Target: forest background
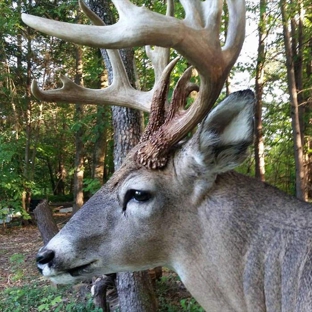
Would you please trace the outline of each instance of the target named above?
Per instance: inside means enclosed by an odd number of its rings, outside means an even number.
[[[0,0],[0,219],[5,217],[9,207],[27,218],[30,200],[46,198],[52,201],[74,201],[74,211],[108,180],[114,170],[114,141],[111,108],[89,104],[83,105],[79,104],[51,103],[36,100],[30,93],[31,80],[35,79],[46,90],[61,87],[60,75],[64,75],[88,88],[105,88],[108,84],[108,76],[99,49],[80,47],[37,32],[24,25],[19,18],[22,12],[69,22],[90,23],[80,12],[76,1]],[[247,1],[247,35],[242,54],[232,71],[220,98],[224,97],[227,93],[248,87],[254,90],[257,97],[255,146],[248,159],[238,171],[254,176],[304,200],[312,200],[312,74],[312,5],[310,0],[284,0],[276,1]],[[143,48],[136,48],[134,55],[138,89],[149,90],[154,83],[154,72]],[[146,0],[132,1],[164,14],[164,1]],[[172,76],[173,84],[185,69],[183,61],[176,68]],[[222,24],[221,39],[226,35],[226,13]],[[177,16],[183,17],[183,10],[177,5]]]

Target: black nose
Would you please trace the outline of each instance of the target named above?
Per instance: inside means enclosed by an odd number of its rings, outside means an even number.
[[[52,261],[55,255],[54,251],[45,249],[43,249],[39,251],[36,257],[36,260],[37,264],[46,264]]]

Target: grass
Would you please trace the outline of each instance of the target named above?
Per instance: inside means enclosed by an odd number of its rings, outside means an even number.
[[[84,294],[83,299],[79,298],[77,291],[71,286],[62,287],[58,286],[57,288],[49,284],[47,285],[34,281],[25,285],[6,288],[0,295],[0,311],[5,312],[22,312],[26,311],[31,312],[52,311],[57,312],[100,312],[102,310],[94,306],[90,293]],[[159,312],[205,312],[197,303],[194,298],[189,297],[187,292],[181,291],[179,278],[174,274],[163,276],[160,281],[156,281],[156,292],[159,303]],[[21,261],[19,255],[13,257],[17,263]],[[186,296],[185,299],[181,297]],[[18,278],[22,278],[20,275]]]
[[[97,312],[102,310],[94,307],[91,296],[88,297],[84,303],[78,301],[73,294],[71,287],[55,288],[48,285],[39,285],[35,284],[18,287],[8,288],[1,294],[0,311],[5,312],[13,312],[36,311],[40,312],[43,311],[66,312],[64,311],[73,312]],[[74,299],[67,299],[72,298]]]
[[[165,270],[165,275],[158,281],[156,283],[156,294],[158,299],[159,305],[159,312],[204,312],[204,309],[197,303],[195,299],[191,297],[184,287],[178,276],[174,273],[167,273],[167,275]]]

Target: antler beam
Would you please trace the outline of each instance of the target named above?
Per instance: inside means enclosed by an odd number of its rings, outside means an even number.
[[[65,76],[61,76],[60,78],[63,84],[63,88],[52,90],[43,90],[39,88],[35,80],[32,81],[31,90],[33,95],[38,99],[49,102],[58,102],[75,103],[88,104],[111,105],[115,105],[125,107],[138,109],[142,111],[149,112],[150,110],[150,104],[152,95],[152,91],[144,92],[132,88],[126,81],[123,85],[121,78],[119,81],[104,89],[91,89],[80,86],[76,84]],[[118,98],[116,100],[116,94],[118,94]]]
[[[229,31],[224,47],[221,49],[219,38],[220,20],[223,0],[217,0],[202,1],[196,0],[180,0],[187,16],[182,20],[153,12],[144,7],[138,7],[127,0],[112,0],[119,13],[119,20],[115,25],[104,26],[73,24],[51,20],[22,13],[22,19],[27,25],[44,33],[78,44],[108,49],[118,49],[138,46],[151,45],[174,48],[190,62],[204,76],[217,68],[224,70],[224,67],[231,68],[235,61],[241,48],[244,39],[245,19],[245,2],[241,0],[227,0],[230,18],[228,27]],[[215,56],[219,62],[217,66]]]
[[[134,89],[130,83],[118,50],[110,49],[106,49],[112,65],[113,75],[113,84],[107,88],[98,90],[81,87],[69,79],[63,76],[60,78],[63,84],[62,88],[51,90],[43,90],[39,88],[37,82],[33,81],[31,86],[32,94],[37,98],[44,101],[55,102],[65,102],[70,103],[72,102],[86,104],[113,105],[132,108],[144,111],[149,113],[153,90],[147,92]],[[153,65],[155,74],[155,83],[159,80],[162,72],[169,61],[169,48],[154,47],[153,49],[146,45],[146,52]],[[105,23],[93,12],[88,8],[84,2],[79,0],[80,7],[93,24],[97,26],[106,27]],[[173,0],[167,0],[167,16],[173,15],[174,9]],[[22,14],[25,24],[28,17],[37,18],[36,16]],[[51,20],[43,19],[45,21],[51,22]]]

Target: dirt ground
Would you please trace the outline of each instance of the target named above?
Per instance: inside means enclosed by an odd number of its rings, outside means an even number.
[[[39,232],[36,226],[31,225],[25,226],[16,226],[8,225],[4,228],[1,224],[0,231],[0,293],[4,288],[16,286],[21,286],[21,283],[27,283],[28,280],[37,279],[42,279],[40,276],[35,264],[35,257],[37,250],[42,246],[42,240]],[[19,280],[18,275],[19,273],[23,278]]]

